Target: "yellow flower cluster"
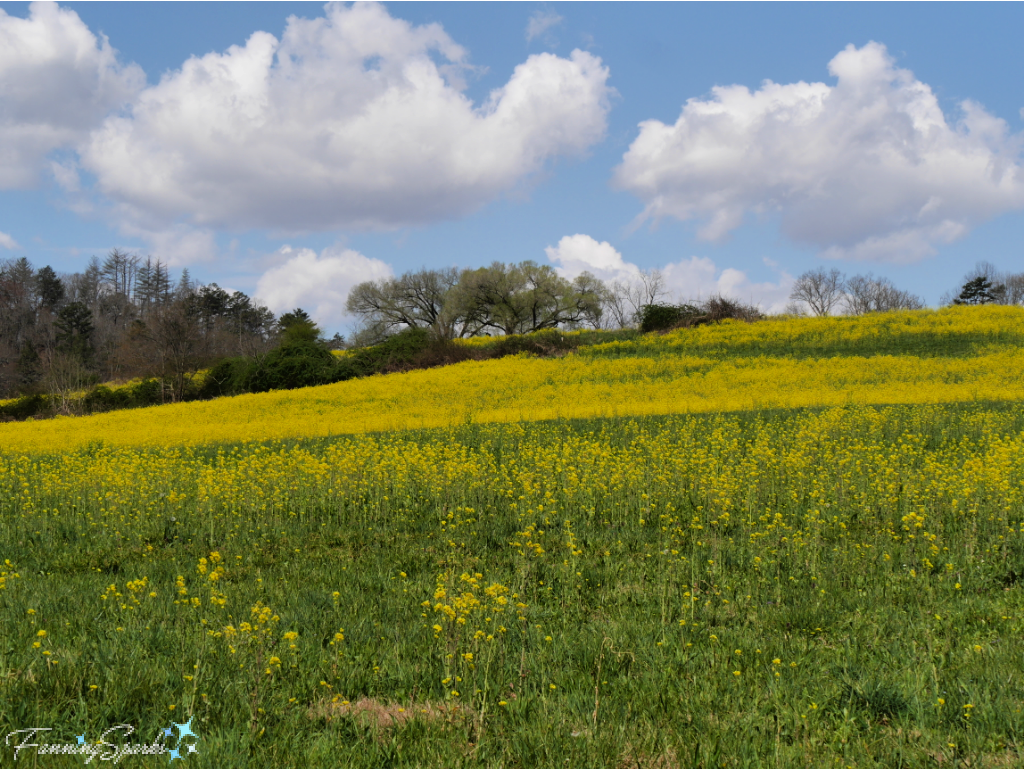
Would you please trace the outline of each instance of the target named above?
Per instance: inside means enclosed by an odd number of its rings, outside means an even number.
[[[6,588],[9,580],[17,579],[21,576],[15,571],[15,568],[10,560],[5,560],[3,564],[3,568],[0,568],[0,591]]]
[[[480,666],[487,667],[493,659],[496,645],[500,645],[508,629],[501,623],[511,599],[519,598],[508,587],[496,582],[485,584],[482,573],[463,572],[457,579],[450,570],[439,575],[432,600],[422,602],[423,609],[433,609],[439,624],[432,625],[433,639],[438,642],[445,673],[442,684],[458,687],[465,682],[472,699],[480,689]],[[450,690],[451,698],[463,696],[457,687]]]
[[[472,574],[464,573],[460,576],[458,584],[453,588],[453,576],[449,571],[439,575],[434,597],[433,611],[441,615],[445,622],[465,627],[475,615],[484,614],[483,623],[489,631],[498,625],[489,625],[494,621],[492,615],[502,614],[508,604],[509,588],[495,582],[484,588],[481,582],[483,575],[479,573]],[[481,629],[474,634],[481,638],[488,638],[493,635]],[[425,601],[424,606],[430,606],[430,601]],[[435,634],[440,634],[437,630],[435,625]]]
[[[229,652],[233,654],[237,651],[235,644],[256,649],[258,659],[261,650],[272,641],[274,634],[274,625],[280,621],[280,617],[273,612],[271,608],[259,601],[250,609],[250,621],[242,621],[237,628],[232,624],[226,625],[221,632],[222,636],[228,643]]]

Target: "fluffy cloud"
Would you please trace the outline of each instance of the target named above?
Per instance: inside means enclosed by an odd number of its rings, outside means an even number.
[[[636,265],[625,262],[620,252],[606,241],[599,242],[590,236],[582,233],[561,238],[557,245],[546,247],[545,252],[549,260],[556,265],[556,271],[563,277],[571,279],[585,271],[589,272],[604,281],[631,280],[637,277],[641,271]]]
[[[0,231],[0,248],[2,248],[10,250],[17,249],[19,246],[15,240],[7,233]]]
[[[719,294],[759,306],[767,312],[780,312],[786,305],[794,278],[784,271],[779,273],[777,282],[754,282],[742,271],[734,268],[718,269],[713,261],[705,257],[693,257],[660,267],[668,294],[680,302]],[[642,271],[637,265],[626,261],[620,252],[607,242],[599,242],[585,233],[562,237],[556,246],[545,248],[546,256],[556,267],[556,271],[564,277],[572,279],[586,270],[607,282],[619,281],[629,283],[636,281]],[[775,269],[775,264],[766,260],[766,265]]]
[[[688,259],[666,265],[663,269],[666,284],[676,297],[685,301],[720,295],[761,307],[765,312],[781,312],[787,304],[794,278],[784,271],[777,271],[777,280],[761,282],[752,281],[745,271],[732,268],[719,269],[711,259],[693,256]],[[765,265],[774,268],[773,264],[765,259]]]
[[[265,272],[258,282],[255,293],[275,313],[285,312],[300,306],[312,315],[319,323],[335,326],[346,321],[345,303],[350,289],[360,282],[390,277],[393,273],[389,265],[379,260],[369,258],[351,249],[327,248],[319,254],[308,248],[295,250],[286,245],[278,251],[278,257],[286,259],[283,263]]]
[[[850,45],[828,64],[836,85],[803,82],[782,85],[767,81],[754,93],[742,86],[715,87],[707,100],[689,99],[674,126],[653,119],[640,124],[640,131],[614,175],[617,185],[636,194],[646,205],[643,216],[655,219],[666,216],[701,222],[699,234],[708,240],[719,240],[741,224],[746,214],[781,214],[783,232],[795,242],[818,248],[826,257],[911,262],[934,253],[935,246],[961,237],[977,224],[1005,212],[1024,207],[1024,172],[1020,164],[1021,137],[1010,135],[1006,123],[972,102],[963,102],[960,122],[949,124],[929,86],[915,79],[910,71],[897,68],[883,45],[872,42],[859,49]]]
[[[128,115],[110,117],[82,151],[82,165],[96,175],[98,188],[150,226],[178,220],[205,227],[266,227],[290,231],[338,228],[386,228],[455,217],[473,211],[538,170],[551,158],[581,153],[604,136],[608,107],[608,71],[598,58],[577,49],[567,58],[537,53],[515,68],[510,80],[477,106],[460,91],[467,53],[436,24],[416,26],[390,16],[382,5],[327,5],[324,17],[310,20],[291,17],[280,41],[267,32],[255,32],[244,45],[190,60],[139,95]]]
[[[145,84],[145,75],[136,65],[122,66],[106,38],[97,38],[73,11],[60,8],[53,3],[37,2],[30,5],[28,18],[12,17],[0,9],[0,188],[25,188],[36,182],[47,155],[57,149],[74,147],[113,110],[130,100]]]

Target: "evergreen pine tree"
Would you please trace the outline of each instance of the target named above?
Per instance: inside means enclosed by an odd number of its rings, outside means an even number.
[[[960,295],[953,300],[954,305],[980,305],[998,301],[1002,286],[994,285],[986,276],[978,276],[963,285]]]

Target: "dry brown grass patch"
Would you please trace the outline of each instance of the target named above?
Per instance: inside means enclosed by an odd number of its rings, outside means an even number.
[[[626,755],[620,760],[619,769],[678,769],[682,766],[673,750],[669,748],[659,755],[654,756],[643,753]]]
[[[335,701],[329,700],[320,702],[310,707],[309,714],[311,718],[323,718],[329,720],[340,717],[350,718],[365,725],[380,729],[387,729],[414,719],[450,723],[467,719],[471,715],[469,709],[463,706],[428,702],[392,703],[382,702],[372,698],[363,697],[355,701],[339,700]]]

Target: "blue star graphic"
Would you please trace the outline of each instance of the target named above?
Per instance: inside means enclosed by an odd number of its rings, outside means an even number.
[[[78,744],[81,745],[85,743],[85,734],[77,736],[77,738]]]
[[[163,732],[165,737],[173,737],[173,729],[172,727],[168,727],[163,730]]]
[[[175,724],[179,731],[179,742],[187,736],[192,736],[198,738],[198,736],[192,731],[191,726],[193,718],[190,718],[186,723],[180,724]]]
[[[175,758],[181,759],[178,749],[174,748],[169,751],[170,757],[169,762],[173,762]]]

